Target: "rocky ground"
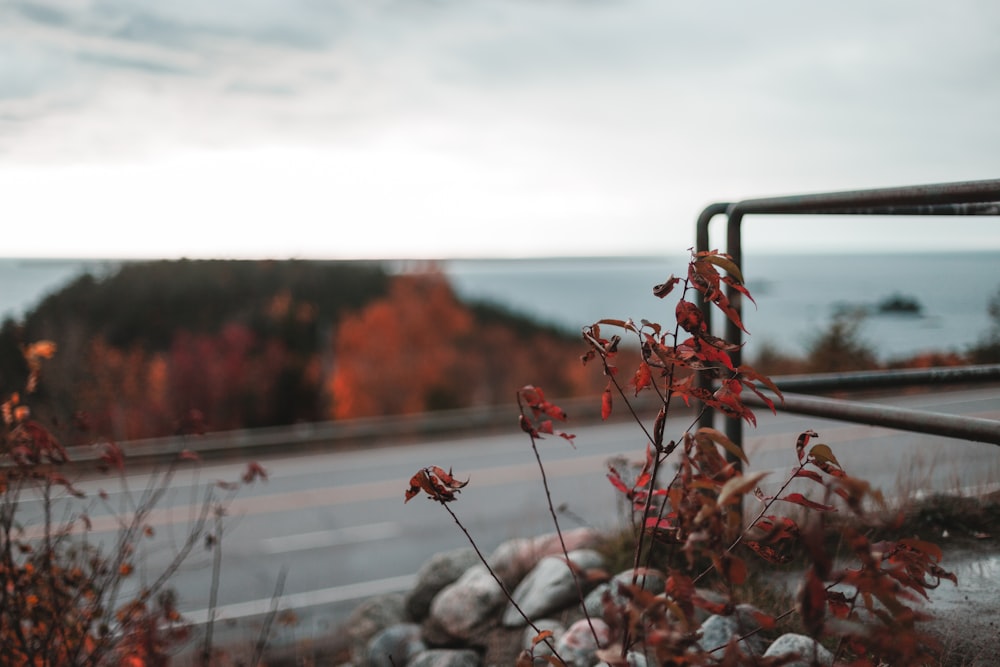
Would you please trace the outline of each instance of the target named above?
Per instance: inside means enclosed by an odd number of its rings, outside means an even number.
[[[948,667],[982,667],[1000,662],[1000,494],[981,499],[934,498],[907,509],[905,520],[894,530],[936,542],[944,551],[943,567],[957,574],[958,584],[946,581],[932,591],[926,609],[935,618],[927,625],[942,644],[941,665]],[[476,641],[485,651],[484,665],[513,665],[525,641],[525,629],[521,627],[506,627],[501,623],[493,623]],[[357,635],[358,628],[345,628],[344,635],[314,646],[317,650],[307,657],[301,652],[284,662],[276,656],[268,663],[275,667],[285,664],[338,666],[351,663],[351,637]],[[565,625],[580,615],[570,608],[552,615],[552,619]],[[400,595],[398,604],[404,605],[407,596]]]

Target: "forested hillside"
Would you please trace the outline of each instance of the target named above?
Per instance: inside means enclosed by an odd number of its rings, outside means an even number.
[[[92,431],[121,440],[206,430],[221,430],[464,407],[512,401],[516,389],[527,382],[543,384],[555,395],[570,396],[594,390],[595,375],[579,366],[579,339],[487,304],[466,304],[458,300],[445,277],[434,269],[395,275],[378,263],[348,262],[182,260],[129,263],[107,277],[84,276],[44,300],[20,322],[6,321],[0,331],[0,391],[17,391],[26,373],[19,346],[42,338],[56,342],[59,352],[46,365],[36,409],[60,424],[86,423]]]

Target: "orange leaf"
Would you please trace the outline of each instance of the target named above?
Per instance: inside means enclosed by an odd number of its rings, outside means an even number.
[[[611,386],[609,382],[602,394],[601,405],[601,414],[602,420],[607,420],[610,416],[612,412],[612,399]]]
[[[532,646],[535,646],[540,643],[553,636],[553,632],[550,630],[543,630],[535,636],[532,640]]]
[[[641,390],[649,386],[651,382],[651,371],[649,365],[644,361],[639,364],[634,377],[633,382],[637,396]]]

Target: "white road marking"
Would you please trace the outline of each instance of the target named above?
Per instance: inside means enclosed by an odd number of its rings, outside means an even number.
[[[306,592],[282,596],[278,602],[278,610],[299,609],[366,598],[384,594],[404,591],[412,588],[416,578],[415,573]],[[215,621],[232,620],[269,613],[275,603],[271,597],[220,606],[215,609]],[[182,613],[185,619],[193,624],[206,624],[209,618],[210,609],[200,609]]]
[[[269,554],[274,554],[328,547],[393,538],[399,535],[401,529],[399,524],[394,522],[381,522],[364,525],[353,526],[337,529],[266,538],[260,542],[262,552]]]

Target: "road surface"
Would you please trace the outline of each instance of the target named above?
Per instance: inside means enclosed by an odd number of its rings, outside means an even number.
[[[282,570],[287,572],[279,608],[296,610],[297,625],[277,629],[272,644],[278,645],[331,633],[364,597],[407,589],[421,563],[437,552],[468,545],[468,540],[442,507],[421,497],[402,503],[410,476],[425,465],[447,467],[470,483],[451,506],[484,554],[508,538],[532,536],[554,530],[529,439],[512,421],[510,434],[444,437],[340,452],[276,455],[260,459],[269,479],[241,489],[228,506],[221,546],[222,566],[217,585],[217,636],[249,646],[256,639],[261,620],[272,604],[274,588]],[[890,496],[938,491],[979,491],[1000,483],[1000,447],[944,438],[758,411],[759,428],[746,430],[746,447],[753,470],[772,470],[767,480],[778,485],[795,463],[795,436],[809,427],[819,433],[849,473],[867,479]],[[576,433],[575,448],[558,436],[539,441],[540,452],[563,529],[586,525],[603,528],[615,525],[621,512],[614,490],[605,478],[606,462],[617,455],[639,460],[646,442],[634,423],[615,423],[566,428]],[[246,461],[193,465],[177,474],[149,521],[155,535],[143,541],[135,582],[155,577],[176,554],[203,500],[205,488],[218,479],[237,480],[246,468]],[[993,386],[867,399],[904,407],[1000,419],[1000,389]],[[199,544],[172,579],[184,615],[194,622],[208,619],[213,579],[213,552]],[[111,507],[128,507],[126,499],[157,483],[157,475],[146,471],[128,475],[127,492],[115,479],[78,479],[77,486],[93,498],[104,489]],[[115,524],[96,505],[91,508],[92,539],[114,540]],[[676,438],[691,422],[687,413],[668,422],[667,436]],[[22,516],[38,516],[39,503],[25,503]]]

